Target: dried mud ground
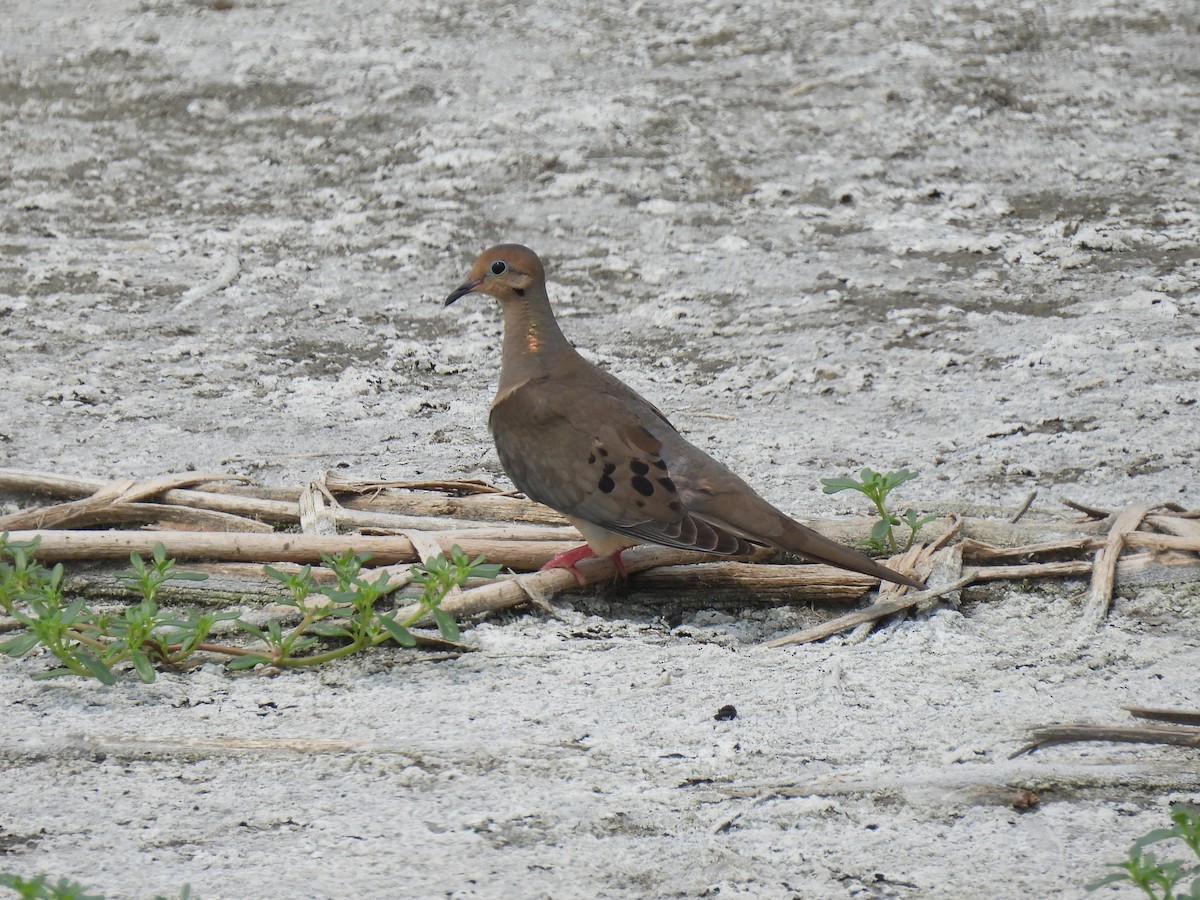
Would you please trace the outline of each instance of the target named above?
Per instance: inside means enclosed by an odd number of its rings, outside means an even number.
[[[9,2],[0,34],[0,458],[5,465],[103,477],[145,476],[192,467],[296,485],[335,465],[361,478],[502,477],[485,429],[500,323],[484,297],[441,308],[477,250],[502,239],[527,243],[544,255],[564,329],[593,358],[660,403],[686,433],[796,515],[846,515],[863,509],[819,492],[817,479],[870,465],[921,470],[900,502],[938,510],[1013,509],[1036,487],[1040,512],[1062,495],[1111,509],[1136,500],[1199,505],[1200,365],[1200,31],[1194,2],[701,4],[185,2]],[[1061,747],[1008,761],[1032,726],[1068,720],[1123,722],[1120,704],[1195,708],[1200,679],[1196,585],[1123,586],[1108,624],[1081,648],[1072,638],[1085,585],[1024,583],[919,616],[871,636],[773,652],[757,646],[810,614],[802,608],[703,609],[665,618],[673,597],[561,600],[559,617],[520,613],[479,623],[464,634],[480,650],[451,660],[392,651],[285,677],[228,676],[213,664],[148,685],[31,681],[44,660],[0,661],[0,871],[70,875],[112,898],[175,894],[188,882],[199,897],[1075,897],[1177,800],[1200,800],[1197,751],[1099,744]],[[1012,789],[1033,790],[1042,802],[1021,812]]]

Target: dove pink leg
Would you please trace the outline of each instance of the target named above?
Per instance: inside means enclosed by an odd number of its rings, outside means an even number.
[[[580,586],[586,585],[586,580],[576,565],[579,561],[597,556],[587,543],[580,546],[555,556],[542,566],[541,570],[556,568],[565,568],[573,574]],[[627,578],[628,572],[621,558],[622,548],[609,555],[621,576]]]

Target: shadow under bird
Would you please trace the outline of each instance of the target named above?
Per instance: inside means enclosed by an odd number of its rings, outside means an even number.
[[[554,557],[543,568],[566,567],[582,582],[576,563],[591,556],[610,556],[624,575],[620,552],[640,542],[734,556],[752,553],[754,545],[766,545],[827,564],[918,589],[924,585],[811,530],[771,505],[728,468],[683,438],[657,408],[618,379],[585,360],[561,333],[548,300],[543,265],[535,253],[521,245],[503,244],[487,249],[476,259],[465,282],[448,295],[446,307],[470,293],[486,293],[500,302],[503,316],[502,362],[498,387],[488,422],[502,466],[517,488],[531,498],[560,512],[582,533],[588,544]]]

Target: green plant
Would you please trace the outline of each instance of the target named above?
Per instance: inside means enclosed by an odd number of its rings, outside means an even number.
[[[28,542],[9,541],[8,531],[0,535],[0,608],[8,615],[13,615],[17,603],[30,593],[39,593],[42,585],[49,579],[50,572],[34,561],[31,555],[40,542],[39,536]]]
[[[296,608],[301,614],[300,622],[286,632],[273,619],[263,628],[239,619],[236,625],[266,645],[268,652],[248,654],[228,664],[231,669],[247,668],[264,663],[285,667],[318,665],[391,640],[403,646],[415,646],[416,640],[408,628],[427,615],[431,614],[443,638],[457,641],[460,632],[452,617],[439,607],[441,602],[452,589],[473,577],[494,578],[502,567],[485,563],[481,556],[471,561],[456,544],[449,559],[440,554],[410,569],[410,581],[423,589],[416,610],[400,622],[397,611],[376,611],[376,602],[396,587],[384,572],[372,582],[358,576],[369,555],[348,551],[336,557],[322,556],[323,563],[334,573],[336,585],[317,587],[308,566],[291,576],[266,566],[264,572],[285,586],[287,593],[278,602]],[[306,654],[320,638],[342,638],[348,642],[331,650]]]
[[[929,515],[923,517],[913,508],[907,509],[902,517],[897,517],[887,509],[885,501],[889,493],[899,485],[918,477],[918,473],[905,469],[882,474],[865,466],[860,472],[861,481],[851,476],[821,479],[824,494],[831,494],[846,490],[855,490],[865,495],[875,506],[881,520],[872,527],[871,536],[865,543],[877,552],[894,554],[911,548],[921,527],[937,517]],[[905,524],[909,529],[907,540],[902,547],[898,545],[892,528]]]
[[[11,561],[0,564],[0,592],[9,597],[5,609],[28,630],[0,644],[0,650],[12,657],[23,656],[39,645],[46,647],[63,665],[34,677],[51,678],[66,675],[92,676],[106,684],[116,683],[113,667],[129,662],[143,682],[155,681],[155,669],[150,659],[151,653],[168,665],[183,659],[180,649],[197,647],[222,613],[178,619],[160,614],[155,597],[162,584],[174,580],[204,580],[205,574],[174,571],[175,561],[167,559],[162,543],[156,544],[148,566],[136,552],[131,554],[131,570],[117,573],[116,578],[137,587],[143,598],[140,603],[126,608],[121,616],[113,617],[97,614],[82,600],[67,602],[63,587],[64,569],[60,563],[50,570],[28,561],[29,553],[36,549],[36,541],[14,548],[5,536],[0,537],[0,560],[7,556]],[[171,636],[179,637],[181,643],[172,642]]]
[[[1128,883],[1138,886],[1150,900],[1181,900],[1185,898],[1200,900],[1200,864],[1173,860],[1159,860],[1154,852],[1146,849],[1149,845],[1179,839],[1200,861],[1200,809],[1183,804],[1175,804],[1171,808],[1172,827],[1154,829],[1135,841],[1131,846],[1124,861],[1106,866],[1118,870],[1086,886],[1089,893],[1111,884]],[[1182,893],[1176,889],[1188,879],[1193,879]]]
[[[62,876],[51,884],[48,875],[44,874],[28,879],[9,873],[0,873],[0,887],[6,887],[15,891],[22,900],[105,900],[104,895],[90,894],[85,887]],[[178,900],[193,900],[190,885],[184,885],[178,896]],[[161,895],[157,895],[154,900],[168,900]]]
[[[159,610],[157,596],[160,586],[174,580],[204,580],[205,574],[178,571],[162,545],[157,543],[149,563],[133,552],[129,569],[115,576],[139,592],[141,600],[115,615],[99,615],[82,600],[65,599],[62,564],[48,570],[31,560],[38,542],[15,543],[0,535],[0,606],[27,629],[0,644],[0,652],[20,658],[41,645],[54,655],[61,665],[34,678],[80,675],[115,684],[115,668],[128,664],[145,683],[156,679],[156,665],[176,665],[200,650],[233,657],[227,668],[238,670],[265,663],[283,667],[316,666],[390,640],[409,647],[417,643],[408,628],[429,614],[446,640],[458,640],[458,626],[439,604],[452,589],[473,577],[493,578],[501,567],[470,559],[455,545],[449,559],[440,555],[410,569],[409,582],[422,589],[414,611],[401,621],[396,610],[376,609],[381,598],[403,586],[382,573],[372,581],[360,575],[367,556],[349,552],[321,559],[334,576],[334,585],[318,585],[309,566],[289,575],[266,565],[263,572],[281,584],[286,592],[278,601],[299,611],[299,622],[286,630],[273,618],[260,627],[244,620],[239,611],[171,614]],[[207,643],[214,626],[228,620],[266,646],[262,650]],[[320,641],[343,641],[329,650],[316,647]]]
[[[51,884],[49,876],[44,874],[28,879],[9,873],[0,873],[0,887],[10,888],[23,900],[104,900],[104,896],[89,893],[80,883],[61,877]]]

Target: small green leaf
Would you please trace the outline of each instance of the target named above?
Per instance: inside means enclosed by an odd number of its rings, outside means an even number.
[[[79,650],[77,653],[78,659],[91,674],[105,685],[111,685],[116,683],[116,677],[112,672],[102,661],[86,650]]]
[[[271,660],[266,657],[258,655],[247,655],[240,656],[226,664],[225,669],[232,671],[249,669],[260,664],[270,664]]]
[[[319,622],[311,625],[308,630],[317,635],[328,638],[335,637],[351,638],[354,636],[347,629],[332,622]]]
[[[155,682],[156,674],[154,668],[150,660],[145,653],[140,650],[133,650],[130,654],[130,659],[141,681],[148,684]]]
[[[919,477],[919,473],[905,469],[887,473],[882,479],[885,493],[890,491],[901,484]]]
[[[393,618],[389,616],[380,616],[379,620],[392,638],[399,644],[406,647],[411,647],[416,646],[416,640],[406,627],[402,625]]]
[[[435,607],[431,610],[439,631],[443,638],[449,641],[458,641],[460,632],[457,624],[452,616],[440,608]]]
[[[872,528],[871,533],[871,541],[882,547],[891,535],[891,523],[881,518]]]
[[[262,568],[263,572],[269,577],[282,583],[286,583],[289,580],[290,576],[276,569],[269,565],[264,564]]]
[[[847,477],[829,478],[824,478],[820,479],[823,487],[823,493],[827,494],[831,494],[846,490],[862,490],[862,485],[852,477],[846,476]]]
[[[1113,872],[1101,879],[1087,884],[1084,888],[1089,892],[1093,892],[1109,885],[1129,881],[1129,876],[1125,871]]]
[[[268,639],[261,629],[254,625],[241,619],[237,619],[234,624],[240,629],[265,643],[269,643]]]
[[[1147,846],[1147,845],[1177,838],[1179,834],[1176,828],[1158,828],[1152,830],[1141,837],[1132,844],[1131,850],[1140,850]]]
[[[294,657],[313,646],[317,643],[317,637],[305,637],[295,642],[290,648],[288,652],[288,656]]]
[[[11,657],[16,658],[24,656],[37,646],[39,642],[38,634],[31,632],[25,632],[0,644],[0,651]]]

